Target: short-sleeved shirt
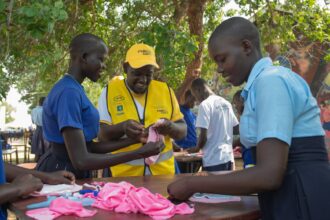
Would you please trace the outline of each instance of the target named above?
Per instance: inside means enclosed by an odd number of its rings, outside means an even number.
[[[107,88],[104,88],[102,91],[98,101],[98,109],[100,116],[100,122],[103,123],[108,124],[112,124],[112,120],[110,115],[108,111],[107,102]],[[135,104],[137,108],[139,114],[139,118],[143,119],[144,115],[144,109],[145,95],[141,94],[143,95],[135,94],[132,90],[131,93],[133,96]],[[172,89],[170,89],[171,94],[172,96],[173,114],[171,120],[172,121],[176,121],[182,119],[183,117],[182,113],[180,111],[179,105],[177,101],[176,97]]]
[[[191,147],[195,147],[197,144],[196,125],[195,127],[196,121],[196,116],[190,109],[190,108],[184,106],[180,106],[180,110],[183,115],[184,115],[184,119],[187,125],[187,136],[184,138],[175,142],[176,144],[185,149]]]
[[[5,184],[6,182],[5,175],[4,164],[2,154],[2,147],[0,147],[0,185]],[[0,205],[0,220],[4,220],[7,219],[7,212],[5,207]]]
[[[65,143],[61,132],[64,127],[71,127],[80,129],[83,131],[86,143],[97,137],[99,129],[99,115],[97,110],[90,101],[86,95],[83,87],[73,77],[68,74],[66,74],[63,78],[56,83],[48,95],[43,106],[43,116],[42,118],[43,122],[44,136],[48,141],[58,143]]]
[[[207,140],[202,150],[203,152],[203,166],[205,167],[218,165],[226,163],[234,160],[232,148],[233,136],[233,127],[238,125],[238,121],[234,113],[231,105],[228,101],[221,97],[216,95],[211,95],[202,102],[199,106],[197,118],[196,123],[196,127],[203,128],[207,129]]]
[[[43,108],[42,106],[39,106],[35,107],[33,110],[32,108],[31,115],[32,121],[35,125],[40,126],[42,126],[42,114]]]
[[[241,143],[246,147],[256,146],[256,144],[266,138],[276,138],[290,145],[292,138],[316,136],[324,135],[320,121],[320,111],[308,85],[303,78],[289,69],[281,66],[274,66],[270,58],[261,58],[254,66],[250,74],[247,82],[241,94],[244,99],[244,111],[240,119],[240,135]]]

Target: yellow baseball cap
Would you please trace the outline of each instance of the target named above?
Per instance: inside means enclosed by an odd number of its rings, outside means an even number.
[[[156,58],[154,49],[148,45],[144,44],[134,44],[127,52],[125,62],[128,62],[131,67],[136,69],[142,67],[146,65],[152,65],[157,68],[159,68],[159,66],[156,61]]]

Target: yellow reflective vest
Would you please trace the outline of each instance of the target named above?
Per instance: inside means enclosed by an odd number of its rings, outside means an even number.
[[[130,119],[138,121],[148,127],[156,122],[159,118],[164,118],[171,120],[173,112],[172,96],[169,88],[167,84],[156,80],[152,80],[147,90],[143,118],[139,118],[139,114],[132,95],[123,77],[115,77],[109,81],[107,88],[107,107],[112,120],[112,124],[117,124]],[[165,148],[161,153],[159,158],[155,164],[148,166],[152,175],[174,174],[175,172],[172,144],[170,137],[166,136],[165,139]],[[110,167],[112,176],[143,176],[147,165],[145,164],[144,159],[139,159]],[[135,144],[116,151],[112,154],[130,151],[138,149],[143,144]]]

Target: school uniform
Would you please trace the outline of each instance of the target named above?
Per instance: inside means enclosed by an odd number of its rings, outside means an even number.
[[[246,148],[246,147],[242,145],[241,147],[242,151],[243,167],[245,168],[243,169],[252,167],[256,165],[256,147],[254,147]]]
[[[87,144],[97,137],[99,129],[99,115],[97,110],[90,101],[86,95],[83,86],[78,83],[71,75],[67,74],[60,80],[56,83],[48,95],[43,106],[43,114],[42,119],[45,139],[50,142],[50,149],[39,159],[37,166],[37,170],[49,172],[61,170],[65,170],[73,172],[76,176],[77,179],[89,177],[89,172],[78,170],[73,167],[67,152],[61,132],[63,128],[68,127],[78,128],[82,130]]]
[[[280,66],[273,66],[272,62],[270,58],[262,58],[254,66],[250,74],[247,82],[241,94],[244,99],[244,111],[241,117],[240,124],[240,133],[241,143],[245,146],[256,146],[256,144],[266,138],[275,138],[281,140],[289,145],[289,152],[287,169],[282,184],[278,190],[259,193],[259,201],[263,220],[302,219],[309,219],[326,220],[330,219],[330,168],[324,141],[324,133],[320,121],[320,112],[315,99],[312,95],[309,87],[302,77],[288,69]]]

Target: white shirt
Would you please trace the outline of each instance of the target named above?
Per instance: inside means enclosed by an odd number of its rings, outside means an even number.
[[[238,125],[238,121],[234,113],[231,105],[228,101],[221,97],[216,95],[211,95],[205,100],[201,103],[198,110],[198,114],[196,122],[196,127],[201,128],[207,129],[207,141],[204,146],[202,150],[204,155],[203,158],[203,167],[213,166],[229,162],[230,161],[234,161],[232,146],[233,136],[233,127]]]
[[[98,109],[100,117],[100,121],[110,124],[112,123],[112,120],[110,115],[108,111],[107,100],[107,88],[105,87],[102,91],[98,101]],[[141,119],[144,117],[144,106],[141,105],[138,101],[134,99],[135,104],[137,108],[137,110]]]
[[[31,114],[32,122],[38,126],[42,126],[42,114],[43,108],[42,106],[39,106],[35,107],[33,110],[32,108]]]

